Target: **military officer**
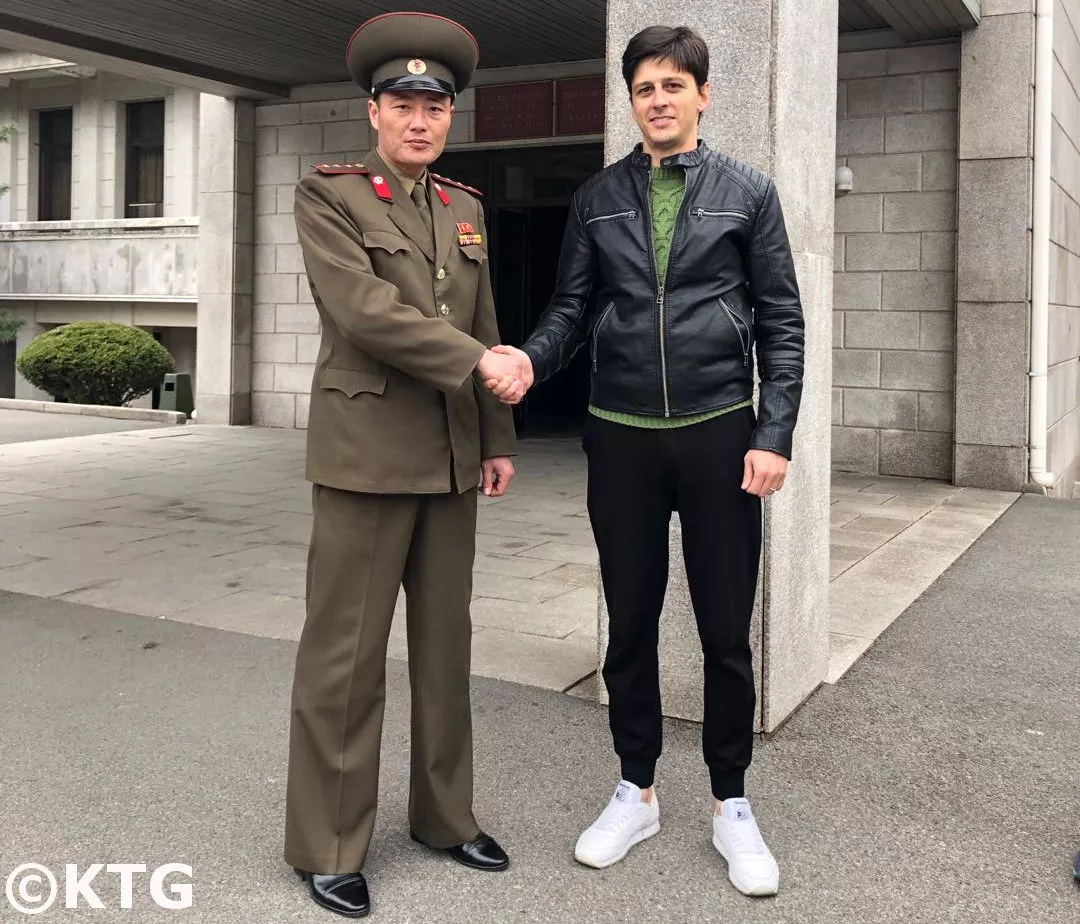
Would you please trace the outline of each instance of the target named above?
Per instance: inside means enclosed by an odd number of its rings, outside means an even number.
[[[363,868],[376,816],[387,643],[399,587],[405,590],[412,708],[409,820],[412,838],[478,870],[503,870],[509,857],[474,819],[470,686],[470,607],[478,488],[491,497],[503,494],[514,474],[515,439],[512,412],[485,387],[485,382],[512,382],[521,373],[517,360],[490,351],[499,341],[487,260],[487,236],[478,192],[428,170],[444,148],[456,97],[470,83],[478,61],[477,41],[461,25],[423,13],[390,13],[359,26],[347,45],[347,62],[353,78],[371,95],[367,108],[378,146],[359,164],[318,166],[298,183],[295,198],[295,223],[323,333],[311,389],[306,476],[313,484],[313,526],[307,571],[307,617],[299,645],[293,687],[284,854],[319,905],[346,916],[363,916],[371,906]]]

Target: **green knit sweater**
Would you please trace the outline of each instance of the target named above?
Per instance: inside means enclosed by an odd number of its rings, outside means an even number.
[[[671,240],[678,212],[682,203],[685,187],[685,171],[682,167],[651,168],[649,190],[649,205],[657,279],[663,284],[666,278]],[[590,404],[588,412],[600,418],[625,425],[651,429],[666,429],[692,425],[750,405],[750,400],[729,407],[705,413],[680,417],[644,416],[605,410]]]

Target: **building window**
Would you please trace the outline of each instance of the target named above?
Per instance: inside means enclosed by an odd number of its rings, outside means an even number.
[[[164,155],[165,109],[164,100],[128,104],[126,108],[126,148],[125,217],[130,218],[162,217],[164,212]]]
[[[38,219],[44,221],[65,221],[71,219],[72,177],[72,145],[73,109],[45,110],[38,113],[39,166],[38,179]]]

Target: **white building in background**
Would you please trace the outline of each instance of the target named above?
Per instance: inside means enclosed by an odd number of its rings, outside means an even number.
[[[15,353],[39,332],[76,320],[106,320],[136,325],[154,334],[174,355],[179,372],[195,373],[197,310],[198,180],[197,172],[199,92],[151,83],[29,53],[0,48],[0,125],[13,125],[16,131],[7,144],[0,144],[0,184],[11,188],[0,200],[0,308],[24,320],[18,343],[0,346],[0,397],[47,398],[14,373]]]

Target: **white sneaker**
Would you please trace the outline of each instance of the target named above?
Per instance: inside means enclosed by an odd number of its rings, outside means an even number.
[[[776,861],[763,839],[751,809],[749,801],[744,798],[734,798],[723,801],[721,805],[722,813],[713,817],[713,845],[727,862],[729,879],[738,891],[748,896],[766,896],[778,894],[779,872]]]
[[[594,823],[580,835],[575,848],[575,859],[582,864],[599,869],[607,867],[623,859],[633,846],[658,833],[660,829],[658,800],[654,789],[650,803],[641,802],[641,789],[628,781],[621,781],[608,805]]]

